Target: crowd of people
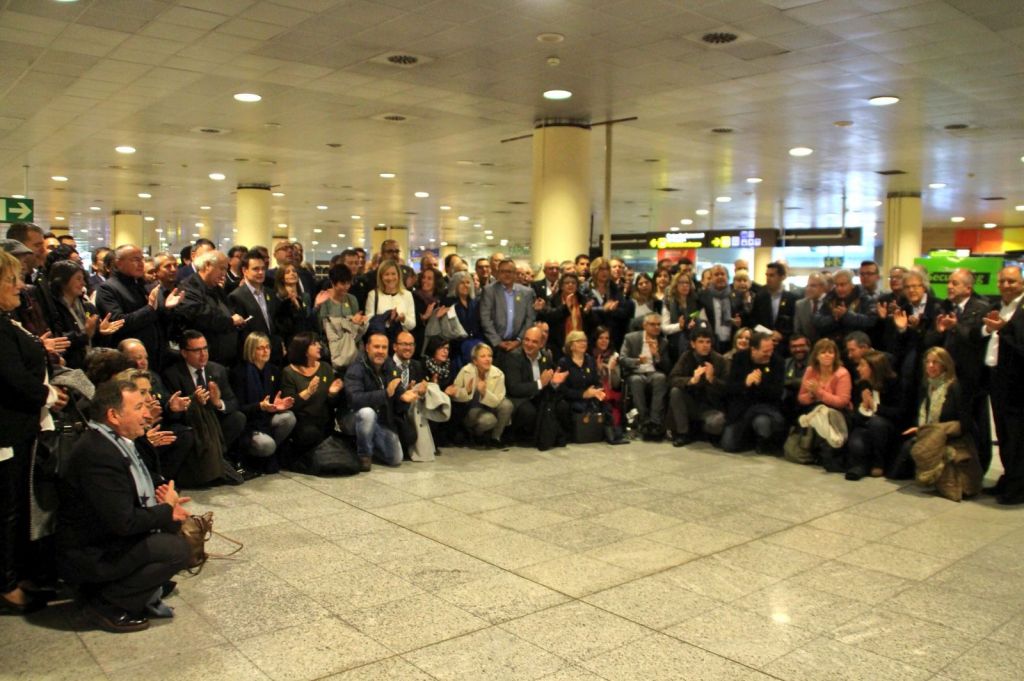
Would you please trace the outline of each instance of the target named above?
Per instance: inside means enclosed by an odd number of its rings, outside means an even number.
[[[545,450],[574,442],[661,441],[682,447],[701,438],[729,453],[750,450],[819,466],[854,481],[872,475],[957,487],[959,497],[977,494],[992,455],[991,406],[1004,473],[988,492],[1007,505],[1024,503],[1021,453],[1024,404],[1012,392],[1024,379],[1024,283],[1019,265],[1006,266],[999,274],[999,301],[977,295],[971,271],[950,274],[946,300],[937,298],[920,268],[893,267],[883,289],[878,264],[811,273],[803,290],[789,285],[785,261],[768,264],[758,285],[745,262],[709,266],[698,277],[692,261],[660,261],[654,272],[634,273],[622,259],[580,255],[572,260],[545,262],[535,281],[534,269],[498,253],[471,263],[453,253],[440,262],[426,252],[413,270],[390,239],[374,254],[352,247],[333,257],[324,277],[305,261],[301,244],[285,239],[268,248],[235,246],[225,253],[203,238],[178,253],[147,254],[132,243],[94,250],[88,272],[73,240],[22,222],[9,228],[0,253],[0,385],[0,475],[3,530],[0,608],[25,613],[47,602],[46,586],[61,580],[74,588],[92,622],[111,631],[135,631],[172,612],[163,602],[189,555],[178,528],[189,515],[179,489],[238,483],[283,469],[316,474],[354,474],[407,461],[430,461],[452,445],[499,451],[513,445]],[[49,513],[35,497],[45,469],[58,499]]]

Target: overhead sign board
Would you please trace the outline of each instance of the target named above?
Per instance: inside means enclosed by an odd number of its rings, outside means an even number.
[[[31,222],[34,216],[34,201],[31,199],[4,197],[0,197],[0,222]]]
[[[828,228],[793,230],[784,233],[772,228],[757,228],[752,229],[652,232],[637,234],[613,234],[611,240],[614,248],[653,249],[727,249],[787,246],[847,246],[860,244],[861,228]]]

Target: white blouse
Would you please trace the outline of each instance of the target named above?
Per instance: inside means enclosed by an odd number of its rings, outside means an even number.
[[[395,309],[400,315],[404,315],[403,328],[408,331],[412,331],[416,325],[415,307],[412,293],[406,290],[394,295],[381,293],[376,290],[371,290],[368,294],[365,313],[370,317]]]

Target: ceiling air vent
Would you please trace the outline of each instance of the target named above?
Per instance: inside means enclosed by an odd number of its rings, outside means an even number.
[[[730,134],[734,132],[734,129],[729,127],[717,127],[711,129],[711,133],[722,134]]]
[[[403,114],[395,112],[385,112],[372,117],[373,119],[392,123],[405,122],[412,119],[413,117]]]
[[[987,201],[1001,201],[1005,200],[1005,197],[1001,196],[991,196],[987,197],[982,197],[982,200]]]
[[[516,200],[512,201],[507,201],[508,205],[526,205],[527,203],[526,201]]]
[[[677,192],[681,190],[679,188],[667,187],[660,187],[656,189],[658,190],[656,191],[666,192]]]
[[[734,33],[722,31],[718,32],[710,32],[702,35],[701,40],[706,43],[714,45],[721,45],[731,43],[737,40],[739,36]]]
[[[945,130],[955,131],[967,129],[969,125],[965,123],[956,123],[950,124],[944,126]]]
[[[402,51],[391,51],[371,58],[369,62],[392,67],[407,69],[418,67],[430,62],[434,60],[424,56]]]
[[[885,176],[901,175],[906,174],[906,171],[895,169],[890,169],[892,170],[876,171],[877,174]]]
[[[220,128],[209,126],[198,126],[190,129],[190,132],[199,133],[209,135],[224,135],[230,133],[231,129]]]

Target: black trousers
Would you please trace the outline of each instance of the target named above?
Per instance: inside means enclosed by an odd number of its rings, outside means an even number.
[[[538,403],[534,401],[542,399],[540,395],[531,400],[526,400],[515,406],[511,423],[512,434],[516,442],[529,444],[525,446],[533,446],[536,439],[539,408]],[[564,399],[558,399],[555,403],[555,411],[559,423],[564,429],[568,423],[571,431],[571,410],[569,404]]]
[[[144,536],[126,551],[117,556],[105,559],[94,571],[94,579],[88,579],[77,582],[85,597],[98,598],[134,614],[140,614],[155,592],[178,572],[186,568],[190,553],[186,540],[179,535],[167,533],[153,533]],[[73,575],[70,581],[76,581]]]
[[[1011,406],[1008,399],[998,400],[994,394],[992,403],[994,420],[999,447],[999,454],[1005,472],[997,484],[1002,494],[1024,494],[1024,409],[1019,404]]]

